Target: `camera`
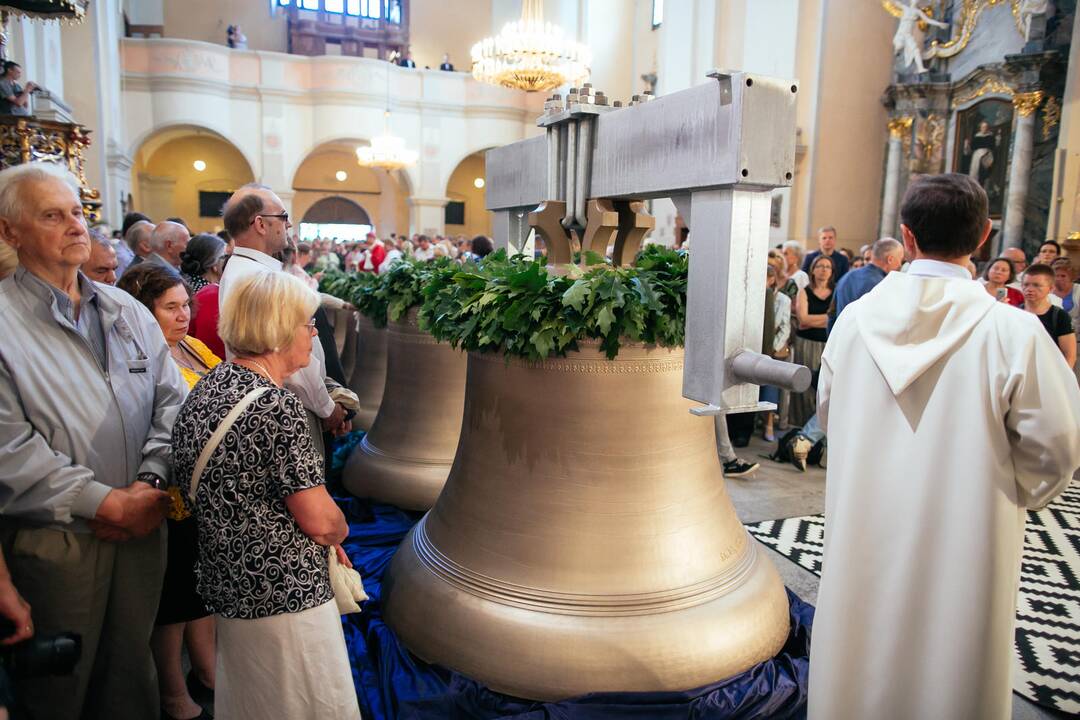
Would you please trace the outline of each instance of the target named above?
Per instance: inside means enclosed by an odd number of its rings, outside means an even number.
[[[14,645],[0,647],[0,667],[13,677],[37,677],[51,675],[68,675],[72,673],[81,655],[81,635],[71,632],[63,632],[51,635],[39,634]],[[0,638],[7,637],[14,633],[15,629],[9,621],[5,620],[0,623]]]

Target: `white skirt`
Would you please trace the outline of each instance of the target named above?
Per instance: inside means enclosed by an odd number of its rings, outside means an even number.
[[[332,600],[323,605],[297,613],[288,613],[260,619],[231,619],[217,616],[217,642],[216,685],[214,715],[219,720],[355,720],[361,719],[337,604]]]

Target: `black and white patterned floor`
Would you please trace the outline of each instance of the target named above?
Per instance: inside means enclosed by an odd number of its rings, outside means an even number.
[[[1044,510],[1028,513],[1018,601],[1014,649],[1014,691],[1035,703],[1072,715],[1080,715],[1080,484],[1073,482],[1065,493]],[[824,535],[824,516],[813,515],[749,524],[746,529],[758,540],[812,573],[820,577]]]

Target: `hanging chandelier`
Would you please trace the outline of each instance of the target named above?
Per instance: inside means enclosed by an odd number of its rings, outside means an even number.
[[[549,90],[562,85],[579,85],[588,80],[592,58],[591,51],[584,45],[567,38],[561,28],[543,21],[543,0],[523,0],[522,15],[518,21],[507,23],[499,35],[482,40],[472,47],[473,77],[479,81],[529,92]]]
[[[390,110],[389,71],[386,75],[386,109],[384,113],[384,131],[382,135],[371,138],[369,146],[357,146],[356,151],[358,164],[364,167],[397,170],[414,165],[418,158],[418,152],[407,148],[404,138],[391,134],[389,119],[391,114]]]
[[[407,148],[404,138],[387,133],[371,138],[370,145],[357,147],[356,152],[358,164],[365,167],[381,168],[388,170],[396,170],[414,165],[418,158],[418,152]]]

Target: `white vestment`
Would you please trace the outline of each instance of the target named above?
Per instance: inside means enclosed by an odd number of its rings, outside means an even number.
[[[1036,316],[996,301],[959,266],[917,259],[907,273],[890,273],[874,290],[848,306],[837,321],[823,355],[819,383],[818,415],[829,435],[824,566],[812,636],[809,700],[810,720],[908,720],[1005,720],[1011,716],[1011,673],[1013,629],[1026,508],[1042,507],[1062,491],[1080,463],[1080,391],[1070,369]]]

